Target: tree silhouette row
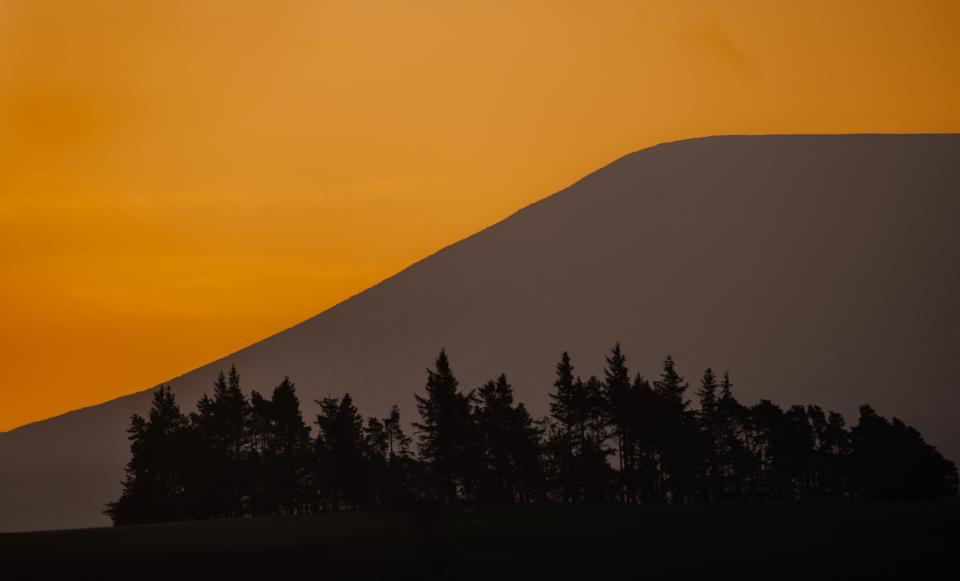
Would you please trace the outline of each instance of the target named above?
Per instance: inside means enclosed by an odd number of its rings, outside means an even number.
[[[867,405],[861,407],[857,424],[848,430],[842,415],[813,405],[782,408],[767,400],[746,407],[735,398],[728,373],[719,378],[708,368],[695,391],[696,410],[687,396],[689,387],[668,356],[654,381],[630,374],[619,344],[609,354],[602,377],[578,378],[567,352],[557,364],[548,417],[535,421],[522,403],[515,403],[513,389],[504,374],[471,391],[462,391],[443,350],[428,373],[424,393],[417,394],[416,455],[395,405],[387,417],[361,417],[349,394],[316,400],[315,435],[305,421],[293,382],[285,377],[268,398],[256,391],[245,397],[236,367],[216,380],[212,397],[203,395],[194,413],[184,414],[169,387],[157,388],[147,418],[134,414],[128,431],[131,451],[121,496],[104,511],[118,524],[272,514],[300,514],[363,508],[400,508],[421,503],[650,503],[728,500],[935,500],[957,496],[958,470],[915,430],[897,419],[887,420]]]

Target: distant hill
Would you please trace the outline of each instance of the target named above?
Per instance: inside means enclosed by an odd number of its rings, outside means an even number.
[[[695,380],[707,365],[732,371],[736,393],[746,403],[767,397],[780,404],[815,403],[841,411],[853,422],[858,404],[870,401],[879,412],[913,424],[951,459],[960,460],[960,374],[956,369],[960,337],[960,135],[847,135],[839,136],[730,136],[668,143],[625,156],[567,188],[462,241],[444,249],[358,295],[290,329],[171,381],[183,407],[190,409],[220,371],[235,362],[246,389],[271,390],[286,373],[295,381],[309,420],[316,411],[311,399],[349,391],[364,414],[384,414],[394,401],[413,420],[413,393],[422,389],[425,370],[443,345],[464,387],[469,388],[503,371],[536,416],[546,413],[554,366],[562,350],[570,350],[579,374],[597,373],[612,342],[621,341],[632,369],[652,377],[664,355],[671,353],[688,379]],[[101,507],[117,496],[127,455],[126,429],[130,414],[147,409],[149,393],[142,392],[0,434],[0,530],[76,527],[107,524]]]

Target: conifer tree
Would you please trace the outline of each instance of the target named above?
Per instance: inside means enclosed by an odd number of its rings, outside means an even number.
[[[851,448],[850,460],[853,491],[858,497],[870,500],[934,500],[944,498],[956,498],[958,490],[958,478],[957,467],[947,460],[914,429],[896,418],[891,421],[881,416],[868,404],[860,407],[859,421],[851,431]]]
[[[697,391],[700,407],[698,414],[700,433],[699,443],[702,461],[699,478],[702,498],[710,500],[715,499],[718,493],[720,477],[719,457],[720,423],[717,394],[718,386],[713,370],[708,367],[704,372]]]
[[[553,385],[555,390],[549,394],[551,415],[556,419],[568,434],[573,432],[576,421],[573,410],[575,397],[574,386],[573,366],[569,354],[564,350],[556,367],[556,379]]]
[[[136,414],[131,418],[131,424],[128,430],[131,450],[131,458],[126,467],[126,475],[121,496],[117,501],[108,504],[106,511],[116,525],[126,524],[171,521],[187,517],[184,502],[191,477],[188,471],[189,457],[193,449],[187,419],[181,411],[169,386],[160,386],[153,394],[152,404],[146,419]]]
[[[334,451],[337,431],[336,426],[339,407],[339,400],[335,397],[328,396],[320,400],[314,400],[319,407],[319,411],[315,422],[318,427],[318,432],[314,443],[315,465],[314,482],[319,496],[318,501],[321,510],[339,510],[342,502],[341,493],[335,464],[336,458]]]
[[[481,500],[498,503],[512,503],[515,476],[512,456],[515,436],[513,397],[512,388],[503,374],[495,381],[489,381],[477,390],[477,406],[475,411],[483,461],[480,486]]]
[[[363,501],[366,506],[382,506],[387,504],[386,481],[389,461],[388,452],[388,435],[383,421],[376,417],[368,417],[363,429],[362,456],[364,477],[367,481],[363,484],[368,496]]]
[[[241,516],[244,512],[242,500],[250,480],[247,470],[246,442],[249,405],[240,388],[240,381],[236,366],[231,366],[229,381],[221,370],[214,385],[213,398],[203,394],[197,405],[197,411],[191,414],[191,424],[202,446],[197,455],[199,459],[196,472],[195,511],[198,515],[213,516]]]
[[[704,372],[697,393],[699,400],[701,413],[706,417],[711,417],[716,413],[717,399],[717,392],[718,386],[716,378],[712,369],[708,367]]]
[[[611,354],[606,358],[607,365],[604,371],[603,393],[604,397],[604,409],[609,419],[614,434],[617,439],[617,453],[621,476],[631,470],[631,453],[630,415],[633,410],[630,400],[632,385],[624,354],[622,354],[620,344],[616,343],[611,350]]]
[[[585,382],[578,382],[582,395],[578,399],[581,406],[580,414],[585,420],[587,437],[579,443],[579,455],[582,477],[584,482],[585,500],[592,503],[606,501],[611,477],[611,471],[607,458],[615,453],[605,444],[610,437],[608,416],[603,384],[596,376],[592,376]]]
[[[575,381],[573,374],[573,366],[569,354],[564,350],[560,361],[556,366],[556,378],[553,385],[554,391],[550,392],[550,421],[545,423],[547,439],[546,446],[551,467],[552,480],[557,483],[561,498],[566,502],[574,502],[579,498],[581,485],[580,471],[576,455],[577,444],[585,438],[586,423],[581,404],[583,385],[579,378]]]
[[[658,447],[661,458],[661,465],[665,478],[665,490],[673,502],[682,502],[687,498],[695,487],[698,462],[696,446],[697,436],[695,416],[688,410],[689,402],[684,395],[688,385],[676,370],[672,357],[668,355],[665,359],[659,381],[655,382],[654,388],[661,414],[661,424],[658,436]]]
[[[307,509],[306,505],[310,502],[308,477],[311,473],[310,434],[309,428],[304,422],[293,382],[286,375],[283,380],[273,391],[269,408],[271,413],[270,424],[271,433],[269,439],[271,448],[266,457],[266,473],[271,479],[276,509],[281,513],[292,514],[303,512]]]
[[[517,502],[532,502],[543,497],[543,484],[544,476],[542,455],[542,431],[535,422],[523,403],[518,403],[514,409],[512,429],[514,445],[512,452],[515,474],[515,490]]]
[[[400,420],[400,414],[398,406],[395,403],[391,408],[389,416],[383,421],[387,436],[388,448],[388,456],[391,460],[395,457],[405,457],[409,455],[410,438],[404,434]]]
[[[339,400],[330,397],[320,401],[321,413],[317,416],[318,434],[315,444],[318,463],[319,477],[324,495],[334,509],[357,507],[369,504],[371,488],[370,476],[367,472],[367,453],[363,422],[348,393]],[[373,452],[374,443],[370,442],[371,448],[368,452]]]
[[[402,427],[400,412],[398,406],[394,404],[391,408],[389,415],[383,421],[384,428],[387,436],[387,448],[388,452],[387,469],[383,479],[382,494],[385,503],[391,506],[400,506],[409,505],[418,495],[414,485],[413,480],[418,464],[410,453],[411,438],[406,435]]]
[[[658,437],[662,430],[662,416],[658,400],[651,383],[638,373],[631,390],[629,422],[633,451],[632,470],[629,476],[628,485],[629,501],[653,502],[661,500],[662,490],[660,458],[658,447]]]
[[[717,401],[717,433],[715,444],[719,489],[715,491],[719,499],[729,500],[748,498],[748,483],[756,467],[755,456],[750,453],[745,440],[747,432],[747,409],[737,401],[732,391],[733,385],[728,372],[725,372],[720,385],[720,395]]]
[[[822,427],[817,430],[817,470],[818,480],[817,485],[820,498],[838,500],[849,498],[850,494],[849,479],[850,432],[846,429],[845,421],[842,415],[834,411],[828,411],[826,415],[826,421],[821,423]],[[822,411],[816,406],[812,406],[811,416],[822,416]]]
[[[540,473],[539,433],[526,409],[522,404],[514,405],[513,388],[502,373],[495,381],[489,381],[477,390],[476,423],[481,446],[482,464],[480,486],[480,501],[510,503],[527,500],[534,495]]]
[[[427,370],[426,396],[415,395],[421,422],[413,424],[419,434],[419,449],[421,457],[428,463],[435,481],[437,493],[448,502],[456,502],[461,491],[465,494],[469,494],[473,451],[471,417],[471,394],[464,395],[458,391],[458,383],[451,369],[445,350],[441,350],[436,362],[436,370]]]

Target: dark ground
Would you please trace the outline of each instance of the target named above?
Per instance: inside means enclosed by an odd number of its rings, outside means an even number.
[[[960,579],[960,503],[720,504],[709,505],[647,506],[531,506],[484,508],[439,514],[428,538],[426,513],[343,513],[309,517],[271,517],[0,535],[0,580],[98,576],[103,579],[125,576],[131,579],[273,579],[293,572],[307,579],[677,579],[745,578],[760,579]]]

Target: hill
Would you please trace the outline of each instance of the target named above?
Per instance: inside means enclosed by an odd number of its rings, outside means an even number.
[[[849,135],[717,137],[670,143],[631,154],[497,224],[427,258],[366,291],[290,329],[171,381],[185,408],[211,387],[218,370],[237,364],[246,389],[270,390],[287,373],[296,383],[302,400],[349,391],[364,414],[384,414],[394,401],[411,420],[414,392],[422,389],[426,368],[443,345],[463,386],[471,387],[503,370],[534,414],[545,414],[554,365],[562,350],[570,350],[579,374],[598,373],[606,350],[619,339],[632,369],[652,376],[664,355],[671,352],[689,379],[708,365],[732,371],[738,397],[747,402],[763,397],[782,403],[818,403],[850,415],[864,402],[916,426],[951,459],[960,458],[960,395],[954,370],[960,327],[960,135]],[[101,507],[117,495],[127,454],[125,430],[131,413],[146,410],[149,394],[143,392],[0,434],[0,531],[104,525]]]

